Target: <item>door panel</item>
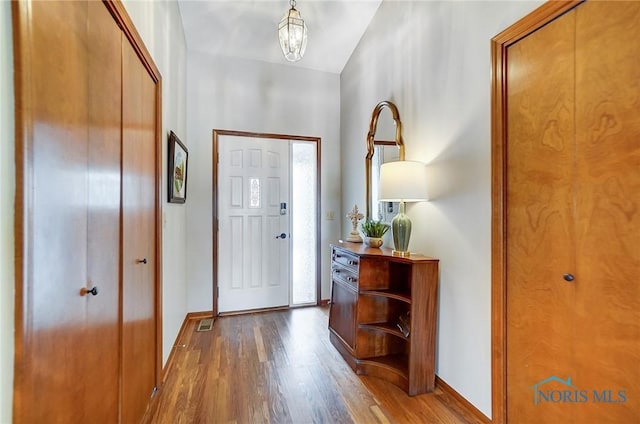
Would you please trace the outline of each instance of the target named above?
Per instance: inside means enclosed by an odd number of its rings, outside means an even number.
[[[119,70],[119,29],[101,3],[60,2],[21,2],[14,5],[18,38],[16,51],[18,132],[23,138],[17,149],[17,157],[25,161],[18,165],[18,196],[25,209],[16,209],[24,224],[22,251],[17,253],[17,301],[22,300],[23,315],[16,321],[16,360],[14,418],[15,422],[89,422],[91,417],[100,416],[106,422],[117,422],[117,407],[118,307],[119,239],[106,238],[104,249],[114,249],[114,256],[97,261],[92,238],[106,230],[118,234],[119,173],[114,174],[115,184],[99,194],[103,183],[93,166],[109,175],[114,165],[119,166],[118,131],[114,140],[112,126],[119,127],[120,94],[117,81],[108,74],[111,64]],[[101,286],[98,296],[85,296],[83,289],[93,284]],[[108,63],[103,71],[94,69],[97,62]],[[116,367],[93,366],[101,360]],[[102,45],[100,51],[92,51],[90,43]],[[85,358],[82,352],[95,352],[95,357]],[[97,105],[93,98],[101,98],[105,103]],[[100,398],[101,402],[92,402],[92,396]]]
[[[281,215],[280,202],[289,203],[289,144],[281,140],[226,136],[219,138],[218,190],[219,236],[218,255],[219,277],[219,311],[224,312],[283,306],[289,304],[289,210]]]
[[[156,252],[155,215],[156,195],[155,184],[156,132],[155,112],[156,108],[155,85],[130,44],[123,42],[123,93],[122,216],[123,269],[122,290],[122,333],[122,421],[129,423],[139,422],[145,411],[155,385],[156,349],[156,295],[155,286]]]
[[[508,47],[506,246],[507,421],[521,423],[556,422],[635,422],[640,414],[637,383],[640,379],[640,286],[636,283],[640,268],[640,143],[640,117],[638,113],[638,82],[640,78],[640,44],[627,41],[639,39],[640,2],[585,2],[537,31]],[[570,281],[563,280],[564,273],[576,277]]]
[[[575,16],[570,12],[508,48],[508,84],[507,219],[506,277],[508,282],[507,297],[507,421],[517,423],[570,422],[572,409],[562,404],[534,405],[533,385],[551,376],[566,379],[573,368],[573,347],[566,342],[572,339],[574,331],[572,317],[574,305],[573,286],[562,279],[563,274],[575,270],[575,255],[572,247],[575,243],[572,200],[574,142],[573,39]]]
[[[86,141],[88,118],[85,107],[88,95],[88,86],[77,81],[88,81],[88,55],[81,38],[87,34],[84,26],[88,9],[59,3],[48,5],[38,2],[33,2],[31,21],[34,53],[31,57],[33,112],[32,167],[33,191],[27,194],[32,218],[32,234],[29,241],[32,257],[29,266],[33,274],[27,276],[27,289],[24,293],[26,320],[24,375],[20,375],[22,367],[17,367],[16,382],[26,390],[17,390],[15,418],[25,422],[44,422],[53,412],[63,421],[81,421],[84,416],[84,408],[76,406],[77,400],[83,397],[83,387],[74,382],[74,375],[82,375],[84,367],[81,361],[70,360],[70,347],[84,346],[85,329],[83,325],[85,318],[87,298],[80,296],[80,290],[87,285],[87,231],[86,198],[88,191],[86,162],[88,147]],[[56,31],[55,39],[49,36],[52,28],[64,28],[68,29]],[[50,66],[56,62],[68,64],[63,68]],[[60,97],[67,99],[67,103],[58,107]],[[59,42],[65,49],[55,48]],[[39,396],[40,390],[49,396]]]
[[[574,347],[576,359],[576,381],[582,387],[613,391],[612,404],[588,402],[580,411],[593,422],[635,422],[640,416],[640,310],[640,287],[638,280],[640,269],[640,66],[640,2],[616,2],[615,6],[598,2],[588,2],[577,9],[576,46],[576,139],[578,143],[576,202],[578,235],[576,289],[576,334]],[[625,390],[627,402],[620,402],[619,390]]]
[[[98,287],[98,296],[87,296],[87,333],[86,348],[78,351],[85,352],[91,348],[91,354],[82,356],[81,362],[85,365],[84,378],[86,385],[83,402],[89,422],[99,415],[105,422],[118,422],[119,374],[120,368],[118,352],[120,333],[119,317],[120,293],[120,221],[121,145],[120,141],[121,125],[121,55],[122,33],[107,10],[101,2],[88,2],[89,45],[93,53],[89,55],[89,116],[88,187],[88,262],[88,287]]]

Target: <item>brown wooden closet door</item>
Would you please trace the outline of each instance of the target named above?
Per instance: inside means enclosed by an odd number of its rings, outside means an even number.
[[[568,422],[572,409],[555,405],[535,406],[532,385],[554,374],[565,379],[572,368],[572,347],[567,345],[574,332],[571,316],[574,302],[573,287],[563,279],[563,274],[574,269],[574,212],[572,208],[574,100],[573,83],[574,68],[573,51],[574,13],[569,13],[508,48],[508,77],[507,222],[507,406],[509,422],[517,423]]]
[[[156,207],[155,173],[156,157],[156,86],[131,46],[126,41],[123,45],[123,182],[123,283],[122,408],[122,420],[126,423],[138,423],[143,416],[156,383],[155,379],[156,361],[156,293],[155,289],[156,251],[155,215]]]
[[[636,422],[640,414],[640,286],[637,279],[640,272],[640,52],[639,38],[640,2],[595,2],[587,1],[508,48],[507,200],[506,268],[507,272],[507,419],[513,423],[583,423]],[[567,282],[563,274],[570,274],[575,278]]]
[[[18,242],[18,262],[17,308],[23,312],[16,322],[15,422],[51,422],[70,423],[95,422],[96,416],[103,422],[117,422],[118,417],[119,265],[120,151],[120,31],[101,2],[35,2],[14,3],[14,22],[17,26],[16,55],[18,133],[22,141],[18,143],[18,196],[24,207],[15,211],[23,216],[23,240]],[[81,289],[95,286],[100,290],[96,296],[84,295]]]
[[[577,422],[620,423],[640,422],[640,2],[588,2],[576,9],[576,102],[577,182],[576,189],[577,249],[574,353],[575,357],[575,385],[580,388],[597,390],[601,393],[611,389],[610,402],[589,402],[579,406],[580,415],[576,414]],[[624,390],[625,403],[620,392]]]

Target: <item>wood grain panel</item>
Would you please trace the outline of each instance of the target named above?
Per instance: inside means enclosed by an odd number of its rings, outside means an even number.
[[[566,313],[560,315],[550,307],[546,307],[555,328],[569,328],[563,348],[568,354],[546,358],[547,365],[560,371],[554,375],[564,380],[571,377],[571,389],[558,382],[550,382],[543,390],[555,390],[555,400],[535,407],[534,422],[634,422],[640,415],[635,382],[639,380],[640,294],[635,282],[640,266],[640,232],[636,213],[640,183],[640,147],[637,142],[640,134],[640,120],[638,116],[639,46],[631,41],[640,35],[636,27],[640,17],[640,4],[633,2],[586,2],[572,12],[547,25],[544,30],[571,15],[575,21],[572,33],[564,35],[574,44],[574,76],[567,84],[567,88],[574,87],[574,154],[568,158],[557,156],[571,171],[573,183],[567,209],[573,213],[573,243],[566,247],[575,258],[571,293],[554,292],[548,303],[552,306],[560,300],[566,303]],[[513,421],[524,422],[533,415],[528,411],[513,414],[511,397],[513,380],[507,373],[507,414]],[[518,186],[542,200],[546,199],[542,189],[554,181],[532,181],[529,187]],[[512,181],[507,174],[506,228],[510,230],[511,198],[516,198],[508,184]],[[512,115],[510,91],[507,99],[509,127],[514,118],[520,126],[527,125],[528,116]],[[507,370],[511,370],[511,325],[507,323]],[[522,167],[537,160],[525,154],[543,158],[541,153],[520,151],[523,159]],[[513,291],[507,255],[507,309]],[[546,265],[545,252],[521,252],[521,257],[534,256]],[[546,48],[538,53],[542,61],[544,56],[567,57]],[[506,231],[506,249],[519,242],[509,238],[520,234]],[[555,109],[550,105],[531,116],[553,115]],[[559,92],[548,93],[539,90],[535,94],[553,101]],[[505,162],[511,160],[513,139],[509,138],[506,149]],[[564,137],[545,137],[552,148]],[[513,45],[523,45],[532,36],[525,36]],[[505,421],[500,407],[496,416],[498,422]],[[509,48],[509,61],[522,58],[511,54],[513,44]],[[495,364],[504,364],[493,350]],[[558,393],[572,393],[568,397],[558,400]],[[527,330],[537,343],[540,335]],[[548,74],[553,75],[557,67],[548,66]],[[527,314],[539,324],[538,315]],[[496,286],[495,271],[501,271],[494,265],[494,290]],[[504,199],[493,197],[498,206]],[[494,236],[498,217],[494,214]],[[536,298],[539,294],[532,290],[529,295]],[[494,332],[494,350],[498,344]],[[494,167],[499,177],[502,169]],[[494,396],[501,393],[494,386]],[[563,239],[561,231],[555,238]]]
[[[404,274],[396,275],[394,273],[394,278],[390,280],[389,262],[375,259],[363,258],[360,262],[360,276],[361,282],[360,287],[364,290],[389,289],[390,283],[391,280],[401,281],[406,275],[406,271]]]
[[[25,296],[25,339],[23,363],[17,366],[16,381],[15,418],[27,422],[42,422],[53,412],[62,420],[82,421],[84,410],[76,406],[77,399],[82,398],[82,386],[74,383],[74,375],[82,375],[84,368],[82,362],[73,360],[69,347],[84,346],[85,299],[79,291],[86,286],[87,266],[87,232],[86,199],[88,188],[86,175],[88,120],[86,109],[88,90],[87,52],[83,45],[87,7],[75,7],[59,2],[48,5],[37,3],[23,5],[28,20],[25,43],[28,47],[29,61],[23,69],[30,77],[28,82],[32,115],[32,138],[29,145],[31,181],[27,197],[30,204],[26,212],[31,225],[27,243],[31,250],[27,265],[27,284]],[[47,400],[38,394],[40,390],[51,395]],[[58,51],[57,45],[65,45],[64,51]],[[55,64],[66,63],[65,68]]]
[[[157,335],[162,334],[162,247],[163,243],[162,230],[162,207],[163,196],[162,177],[163,173],[162,146],[163,139],[161,135],[162,129],[162,78],[159,71],[136,29],[123,4],[120,0],[102,0],[104,4],[123,33],[123,41],[127,40],[131,47],[136,51],[138,59],[147,72],[148,76],[154,84],[154,119],[155,161],[153,174],[155,199],[154,217],[155,227],[154,265],[155,279],[154,283],[155,291],[155,309],[156,313],[155,326]],[[158,336],[155,357],[155,369],[156,381],[162,381],[162,348],[161,337]]]
[[[123,68],[123,83],[122,182],[123,186],[122,201],[122,267],[122,382],[121,397],[123,422],[140,422],[155,386],[156,354],[156,256],[156,192],[155,188],[156,130],[156,108],[155,85],[130,44],[124,42],[122,48]]]
[[[118,329],[119,221],[119,129],[120,105],[119,74],[109,75],[110,66],[119,71],[119,30],[101,3],[71,2],[15,2],[14,11],[17,113],[18,201],[16,221],[21,235],[18,242],[16,298],[24,301],[16,307],[16,366],[14,416],[15,422],[88,422],[91,416],[101,416],[107,422],[117,422]],[[108,233],[104,241],[105,256],[97,255],[95,238]],[[84,288],[99,285],[98,296],[85,296]]]
[[[107,422],[117,422],[119,413],[119,377],[120,373],[119,354],[120,324],[120,245],[121,147],[121,53],[122,33],[103,4],[99,2],[88,2],[88,45],[91,50],[89,57],[89,85],[90,89],[88,101],[89,126],[88,177],[88,240],[87,253],[88,269],[87,288],[98,287],[99,296],[87,296],[87,320],[88,333],[85,347],[79,352],[92,352],[81,359],[86,368],[83,377],[86,387],[82,404],[87,412],[85,419],[89,420],[97,414]]]
[[[572,410],[559,403],[535,407],[532,385],[554,375],[565,379],[572,368],[573,351],[569,342],[574,334],[572,315],[574,304],[574,286],[563,280],[563,273],[573,273],[575,268],[575,239],[573,193],[574,171],[574,39],[575,13],[569,12],[508,48],[507,87],[507,103],[506,200],[506,268],[507,290],[506,312],[507,398],[507,421],[522,423],[570,422]]]
[[[508,64],[507,49],[513,44],[526,37],[583,1],[583,0],[559,1],[547,2],[494,37],[491,42],[492,82],[491,111],[492,162],[491,166],[492,178],[492,244],[491,259],[492,281],[492,421],[497,424],[503,424],[506,420],[506,394],[507,390],[506,371],[506,299],[507,290],[506,269],[506,179],[507,125],[508,121],[507,108],[507,68]]]
[[[408,392],[412,395],[433,391],[435,382],[436,329],[435,324],[438,318],[437,308],[438,302],[438,261],[425,262],[419,266],[414,265],[410,272],[410,278],[412,302],[411,311],[411,328],[409,348],[409,356],[417,359],[409,361],[408,370],[410,378]]]
[[[333,309],[329,324],[347,345],[350,349],[355,349],[356,345],[355,328],[356,306],[358,296],[356,289],[339,281],[334,280],[333,285],[331,304]]]
[[[575,320],[575,385],[581,389],[604,391],[611,390],[610,402],[588,402],[580,406],[575,422],[635,422],[640,416],[640,287],[637,280],[640,273],[640,42],[640,2],[618,2],[612,3],[588,2],[577,9],[576,44],[576,140],[578,144],[577,158],[576,219],[578,239],[577,254]],[[622,403],[621,390],[627,400]]]

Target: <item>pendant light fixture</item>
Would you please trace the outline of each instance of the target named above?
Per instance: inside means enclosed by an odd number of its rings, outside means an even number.
[[[293,62],[299,61],[303,56],[305,52],[307,43],[307,27],[298,10],[295,10],[296,0],[289,1],[291,7],[280,22],[278,29],[280,45],[286,60]]]

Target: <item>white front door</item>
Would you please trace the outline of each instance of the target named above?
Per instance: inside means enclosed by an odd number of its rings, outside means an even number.
[[[290,268],[289,143],[282,140],[224,135],[219,138],[218,176],[217,180],[219,229],[218,258],[218,311],[225,312],[276,307],[289,305]]]

